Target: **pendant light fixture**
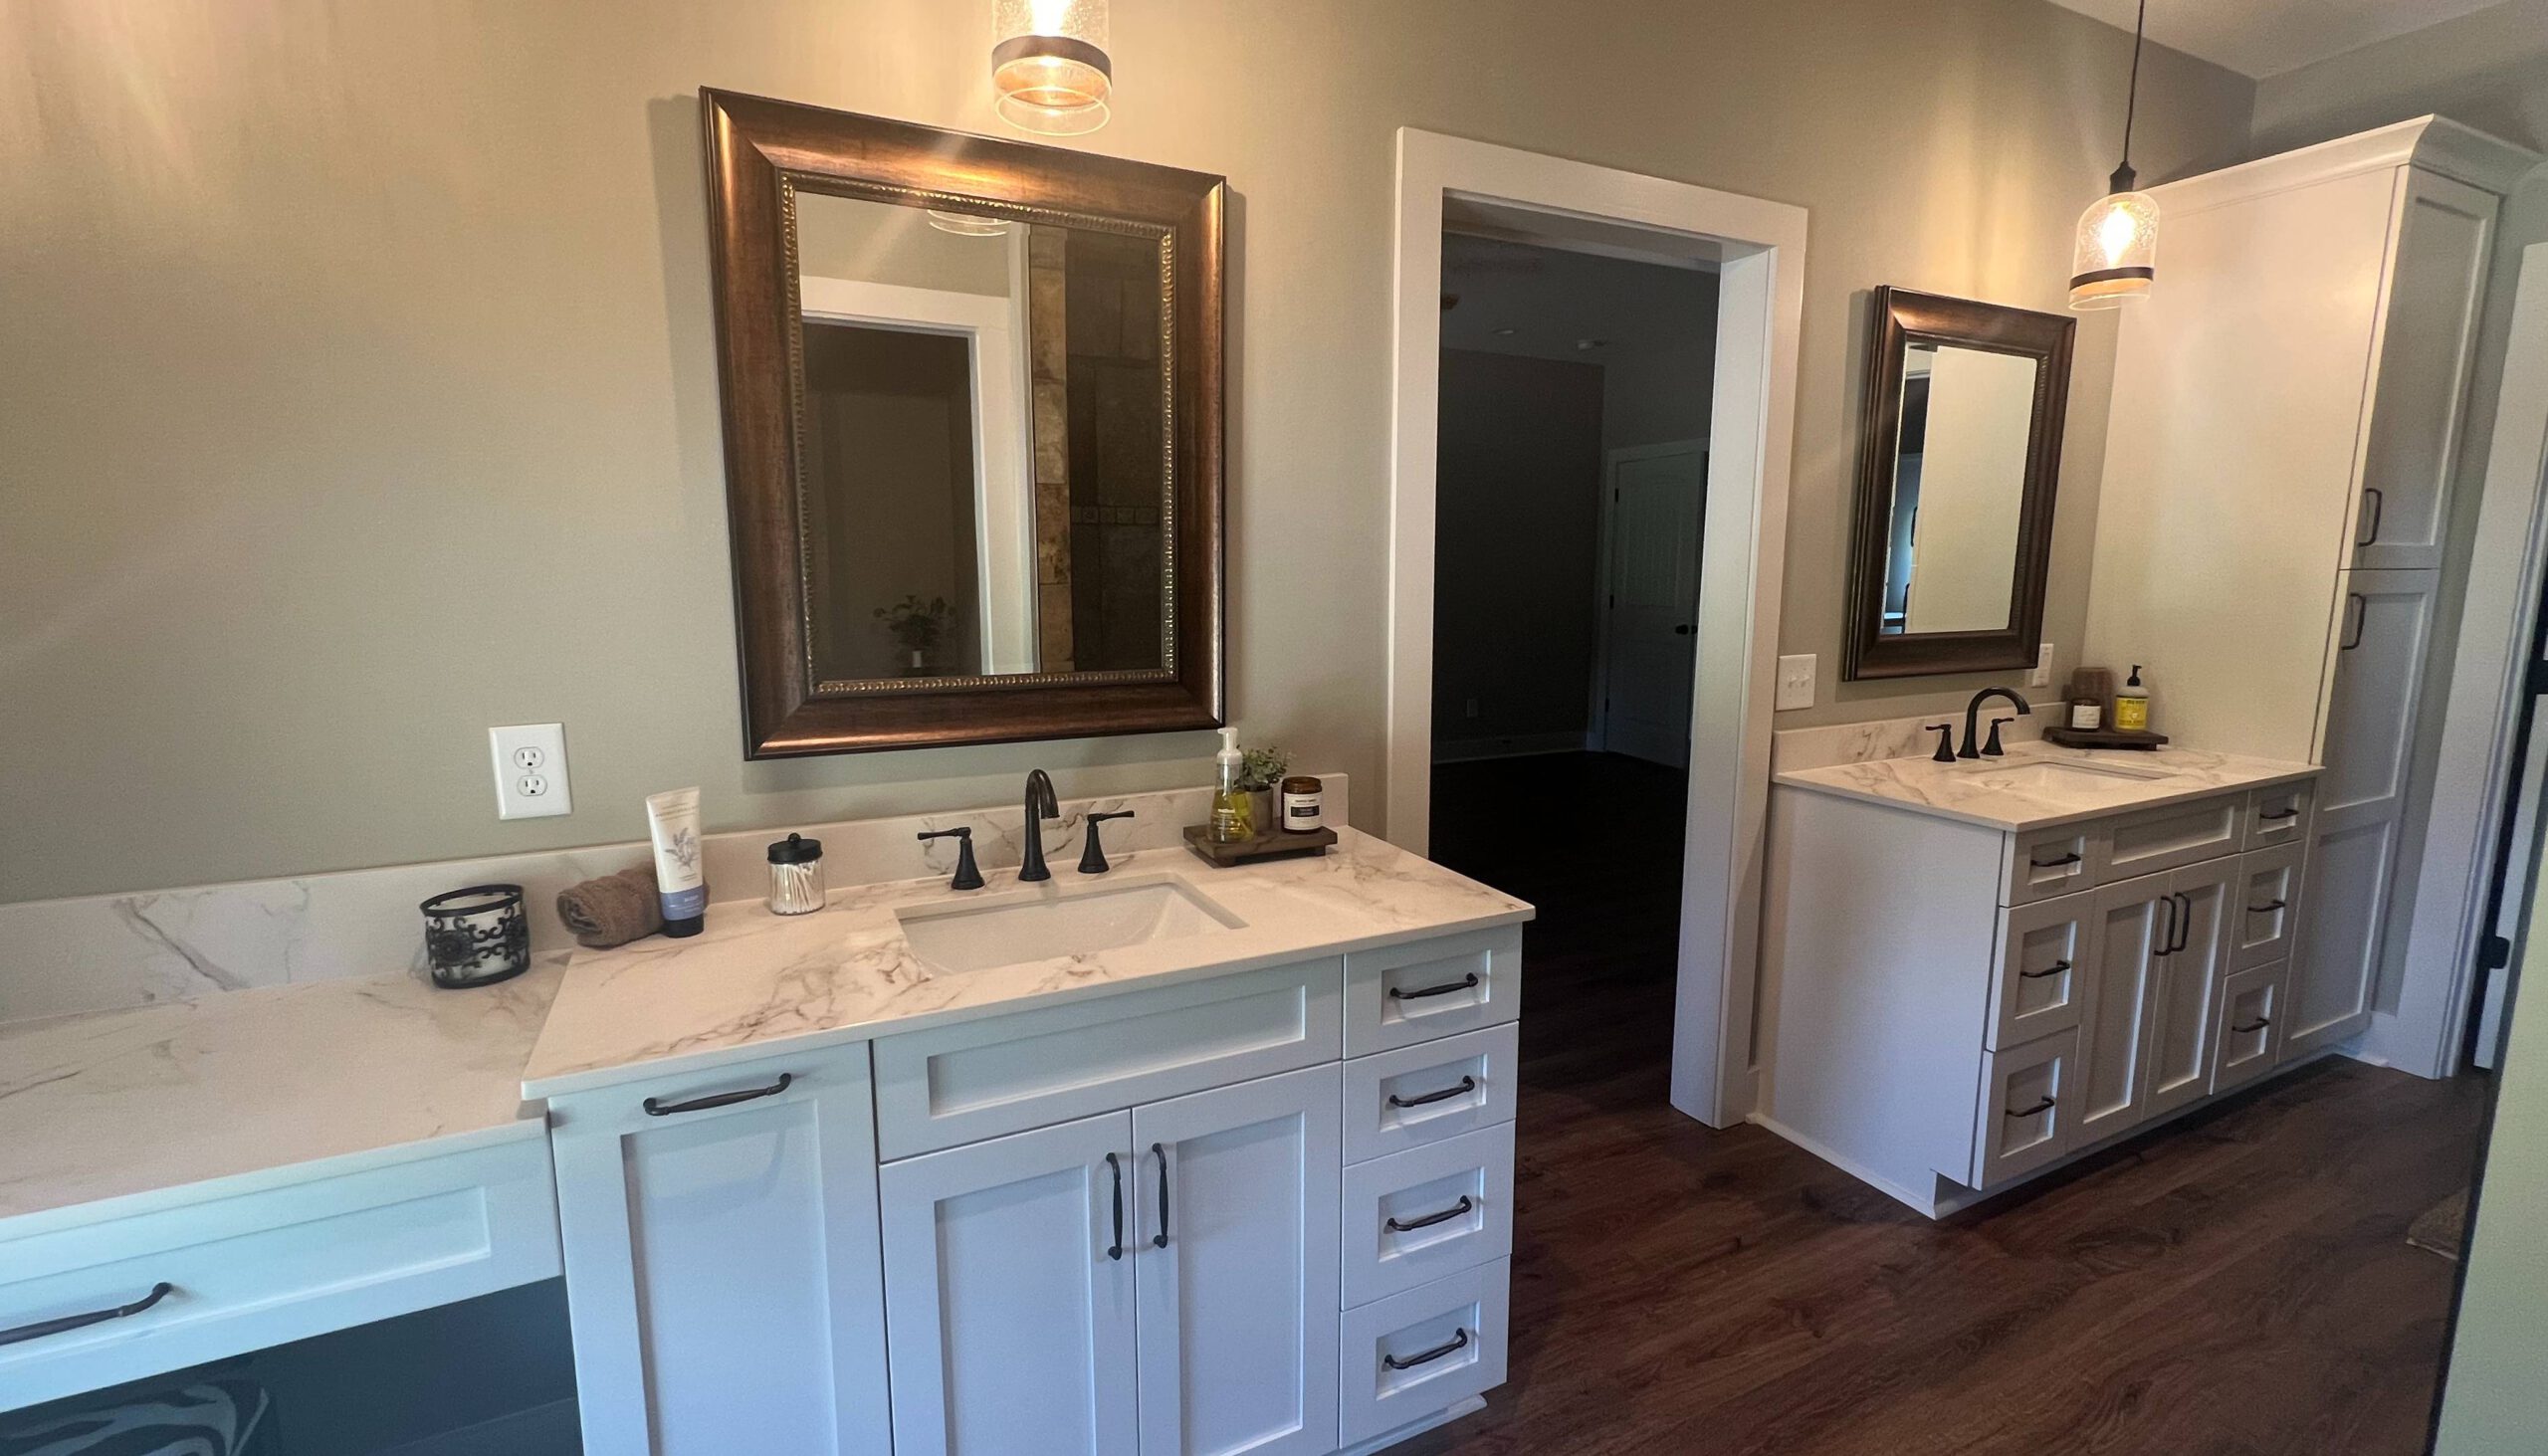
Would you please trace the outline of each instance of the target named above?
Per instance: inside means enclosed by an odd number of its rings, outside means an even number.
[[[2149,294],[2154,281],[2159,210],[2153,198],[2136,189],[2136,174],[2128,158],[2137,99],[2138,74],[2146,26],[2147,0],[2141,0],[2136,28],[2121,163],[2110,178],[2110,193],[2089,206],[2079,219],[2074,248],[2074,269],[2070,287],[2070,308],[2081,311],[2115,308]]]
[[[1044,134],[1083,134],[1103,126],[1108,118],[1112,72],[1108,0],[993,0],[993,79],[999,116],[1021,129]]]

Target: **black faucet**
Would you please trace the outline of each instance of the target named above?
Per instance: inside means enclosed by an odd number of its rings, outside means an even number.
[[[1084,854],[1077,868],[1082,875],[1094,875],[1108,873],[1111,867],[1106,857],[1100,837],[1100,825],[1105,821],[1134,818],[1135,811],[1124,810],[1107,812],[1091,811],[1084,816],[1085,832]]]
[[[1996,727],[1989,749],[1981,746],[1977,721],[1982,705],[1995,697],[2007,700],[2019,715],[2030,716],[2032,710],[2026,699],[2013,690],[1996,686],[1983,689],[1970,700],[1965,717],[1962,744],[1956,756],[1963,759],[1976,759],[1986,755],[2001,756]]]
[[[918,833],[917,839],[924,842],[944,838],[956,838],[959,846],[957,863],[950,888],[956,891],[980,890],[985,883],[978,870],[971,842],[971,830],[969,826],[959,826],[950,829]]]
[[[1026,779],[1024,797],[1024,849],[1018,878],[1021,882],[1032,883],[1050,880],[1053,876],[1045,861],[1042,839],[1041,824],[1044,820],[1061,818],[1053,783],[1046,771],[1039,768],[1030,772]]]

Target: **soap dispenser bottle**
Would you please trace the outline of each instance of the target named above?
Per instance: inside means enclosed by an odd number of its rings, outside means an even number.
[[[1241,786],[1243,755],[1237,743],[1235,728],[1222,728],[1222,746],[1215,756],[1216,784],[1212,798],[1208,829],[1209,838],[1216,843],[1238,843],[1253,838],[1255,832],[1252,795]]]
[[[2134,663],[2129,679],[2116,693],[2113,728],[2121,731],[2140,732],[2149,730],[2150,713],[2150,694],[2141,679],[2142,666]]]

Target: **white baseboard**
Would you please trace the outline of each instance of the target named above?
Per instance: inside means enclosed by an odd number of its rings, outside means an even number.
[[[1432,761],[1436,764],[1591,751],[1591,736],[1582,730],[1440,741],[1433,746]]]
[[[1482,1395],[1470,1397],[1434,1414],[1406,1424],[1368,1441],[1343,1449],[1338,1456],[1370,1456],[1424,1432],[1483,1409],[1487,1403]]]
[[[379,1451],[376,1456],[568,1456],[580,1450],[579,1416],[575,1400],[565,1399]]]

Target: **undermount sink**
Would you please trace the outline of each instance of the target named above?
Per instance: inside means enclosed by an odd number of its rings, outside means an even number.
[[[2003,780],[2012,788],[2078,786],[2081,780],[2118,779],[2149,781],[2169,777],[2166,771],[2129,768],[2106,763],[2059,759],[2030,758],[1992,766],[1968,768],[1968,772],[1984,774]]]
[[[1087,887],[1046,885],[978,899],[906,908],[895,912],[908,941],[918,956],[945,971],[963,972],[1091,953],[1243,928],[1244,923],[1176,876],[1163,875]]]

